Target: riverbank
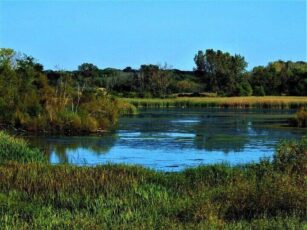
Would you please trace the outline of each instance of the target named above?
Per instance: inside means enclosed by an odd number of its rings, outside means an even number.
[[[2,134],[1,143],[7,151],[1,151],[0,174],[0,227],[6,229],[69,228],[100,229],[120,228],[131,229],[157,228],[168,229],[193,228],[202,229],[206,228],[239,229],[253,228],[268,229],[281,229],[285,228],[296,229],[302,229],[306,228],[307,200],[306,170],[307,160],[307,140],[303,139],[300,143],[294,142],[287,142],[280,145],[272,162],[266,161],[259,163],[233,167],[226,165],[201,166],[176,173],[167,173],[150,170],[142,167],[122,165],[106,165],[94,167],[79,167],[67,165],[51,165],[44,162],[39,151],[33,151],[27,147],[23,141]],[[7,153],[14,152],[13,158]]]
[[[122,98],[126,101],[132,104],[137,107],[142,108],[157,108],[180,107],[203,107],[207,108],[211,107],[216,108],[261,108],[284,109],[295,109],[300,107],[307,106],[307,97],[283,96],[266,96],[262,97],[181,97],[161,99],[157,98]]]

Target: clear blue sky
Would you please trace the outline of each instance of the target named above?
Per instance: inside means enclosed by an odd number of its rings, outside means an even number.
[[[45,68],[76,69],[79,64],[86,62],[94,63],[101,68],[110,67],[122,68],[129,66],[137,68],[142,64],[162,64],[166,62],[174,68],[190,70],[194,67],[193,57],[198,50],[212,48],[243,55],[249,64],[249,69],[256,65],[264,65],[271,61],[279,59],[297,61],[306,61],[306,1],[215,1],[110,1],[104,2],[96,1],[0,1],[0,47],[11,48],[35,57]]]

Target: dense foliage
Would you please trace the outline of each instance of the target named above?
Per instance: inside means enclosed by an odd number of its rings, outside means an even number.
[[[196,67],[193,71],[183,71],[171,68],[166,64],[162,66],[149,64],[141,65],[139,69],[134,69],[127,67],[122,70],[112,68],[100,69],[92,63],[83,63],[74,71],[50,70],[43,70],[43,66],[35,61],[32,57],[24,56],[20,58],[16,58],[16,53],[10,49],[1,49],[1,74],[0,85],[5,89],[2,94],[8,97],[12,97],[14,93],[12,87],[14,88],[16,83],[22,79],[22,85],[27,87],[15,90],[25,93],[31,90],[29,99],[42,96],[50,98],[50,93],[54,98],[58,98],[63,95],[71,99],[64,98],[65,105],[73,103],[71,111],[75,111],[80,108],[79,102],[87,101],[83,94],[83,101],[77,96],[86,91],[97,89],[101,93],[110,92],[114,95],[129,97],[157,97],[164,98],[175,94],[179,95],[182,94],[192,96],[251,96],[280,95],[307,96],[307,62],[278,61],[269,63],[267,66],[260,66],[256,67],[250,71],[247,71],[247,63],[242,55],[232,55],[226,52],[209,49],[204,52],[199,50],[194,59]],[[31,113],[37,113],[39,109],[38,102],[32,105]],[[40,89],[40,93],[33,92]],[[87,92],[87,94],[94,94],[94,92]],[[4,86],[2,82],[8,83]],[[11,104],[16,102],[10,100]],[[27,101],[25,106],[31,102]],[[8,87],[7,84],[14,84]],[[51,86],[54,90],[49,90]],[[67,93],[71,93],[68,97]],[[0,105],[4,103],[0,101]]]
[[[135,107],[129,104],[114,98],[113,96],[152,98],[160,98],[180,96],[186,96],[193,97],[197,96],[208,97],[224,96],[279,95],[307,95],[307,62],[286,62],[280,61],[271,63],[265,67],[256,67],[250,72],[246,71],[247,64],[244,57],[210,49],[205,52],[200,51],[196,54],[194,60],[197,67],[192,71],[182,71],[172,69],[166,65],[162,66],[154,65],[143,65],[137,70],[128,67],[122,70],[109,68],[101,69],[90,63],[82,63],[76,71],[53,70],[44,70],[43,66],[32,57],[17,53],[13,50],[2,48],[0,52],[0,112],[0,126],[9,126],[19,130],[53,133],[57,132],[69,134],[95,132],[108,129],[114,125],[120,113],[136,113]]]
[[[118,101],[114,100],[107,96],[105,90],[91,87],[84,82],[76,81],[72,73],[64,71],[57,71],[56,76],[48,79],[42,65],[38,63],[31,57],[24,55],[20,55],[10,49],[0,49],[0,124],[7,126],[11,126],[18,129],[30,131],[55,132],[72,133],[91,132],[95,132],[100,129],[105,130],[115,123],[119,112]],[[80,71],[86,72],[89,68],[80,68]]]
[[[199,51],[194,60],[196,64],[196,74],[200,77],[202,82],[203,82],[205,91],[213,92],[217,92],[221,95],[233,96],[237,95],[244,96],[248,96],[252,95],[252,89],[248,81],[246,74],[245,68],[247,67],[247,63],[242,56],[238,55],[233,56],[228,53],[224,53],[219,50],[216,52],[211,49],[205,52]]]
[[[281,144],[278,148],[275,156],[272,161],[264,160],[259,163],[233,167],[225,165],[202,166],[177,173],[168,173],[158,172],[136,166],[114,165],[108,165],[93,167],[78,167],[66,165],[51,165],[44,163],[32,163],[24,164],[11,162],[0,165],[0,228],[7,229],[117,229],[217,229],[305,229],[307,225],[306,221],[307,209],[307,168],[307,140],[302,138],[301,142],[288,141]],[[15,149],[16,142],[11,141],[11,149]]]
[[[243,57],[239,55],[232,55],[226,52],[209,49],[204,52],[200,51],[195,55],[194,59],[196,67],[193,71],[184,71],[173,69],[166,65],[162,66],[149,64],[145,65],[141,65],[139,69],[134,69],[127,67],[122,70],[110,68],[100,69],[96,66],[90,63],[84,63],[79,66],[78,70],[69,72],[80,85],[86,84],[91,86],[104,88],[116,95],[128,97],[157,97],[164,98],[175,94],[180,95],[182,94],[192,96],[244,96],[287,95],[300,96],[307,95],[307,62],[278,61],[270,63],[265,67],[259,66],[250,71],[246,71],[247,63]],[[54,81],[59,78],[59,71],[51,71],[46,71],[48,79]]]
[[[292,61],[285,62],[281,61],[278,61],[270,63],[265,67],[259,66],[254,68],[250,74],[250,83],[253,87],[254,95],[264,96],[265,95],[295,95],[302,96],[307,95],[307,62],[290,62]]]

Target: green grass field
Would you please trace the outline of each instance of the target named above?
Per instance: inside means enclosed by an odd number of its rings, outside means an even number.
[[[299,142],[285,142],[277,148],[274,160],[241,166],[232,167],[225,165],[202,166],[177,173],[167,173],[155,171],[136,166],[118,165],[106,165],[94,167],[80,167],[65,165],[49,165],[38,151],[34,153],[19,140],[2,133],[0,140],[1,144],[6,145],[6,151],[0,151],[1,158],[0,167],[0,229],[307,229],[307,138]],[[14,152],[14,157],[7,156],[7,151],[17,150],[15,145],[24,147]],[[27,163],[22,159],[29,153]],[[18,161],[18,155],[23,158]]]
[[[279,108],[283,109],[292,108],[298,108],[303,106],[307,106],[307,97],[281,96],[266,96],[264,97],[182,97],[161,99],[157,98],[124,98],[124,100],[138,107],[154,108],[175,107],[218,107],[225,108],[229,107],[238,108]]]

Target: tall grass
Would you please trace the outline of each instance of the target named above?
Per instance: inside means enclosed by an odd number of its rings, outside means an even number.
[[[264,97],[189,97],[169,98],[165,99],[151,98],[125,98],[126,101],[138,107],[153,108],[176,107],[217,107],[226,108],[230,107],[237,108],[276,108],[280,109],[297,108],[304,106],[307,106],[307,97],[300,97],[278,96],[268,96]]]
[[[132,104],[120,99],[115,101],[116,105],[119,109],[119,113],[122,115],[134,115],[138,113],[138,111],[136,107]]]
[[[5,133],[0,131],[0,164],[10,161],[16,161],[21,163],[36,162],[46,162],[46,159],[44,155],[37,149],[31,149],[24,140],[12,137]]]
[[[80,167],[65,165],[52,165],[41,163],[20,164],[12,162],[0,165],[0,228],[31,229],[141,229],[147,228],[154,229],[210,229],[303,229],[307,227],[306,217],[307,213],[307,182],[306,160],[307,142],[304,138],[301,142],[284,142],[277,149],[275,157],[272,161],[262,161],[258,163],[232,167],[225,165],[202,166],[175,173],[167,173],[155,171],[136,166],[118,165],[106,165],[94,167]]]

